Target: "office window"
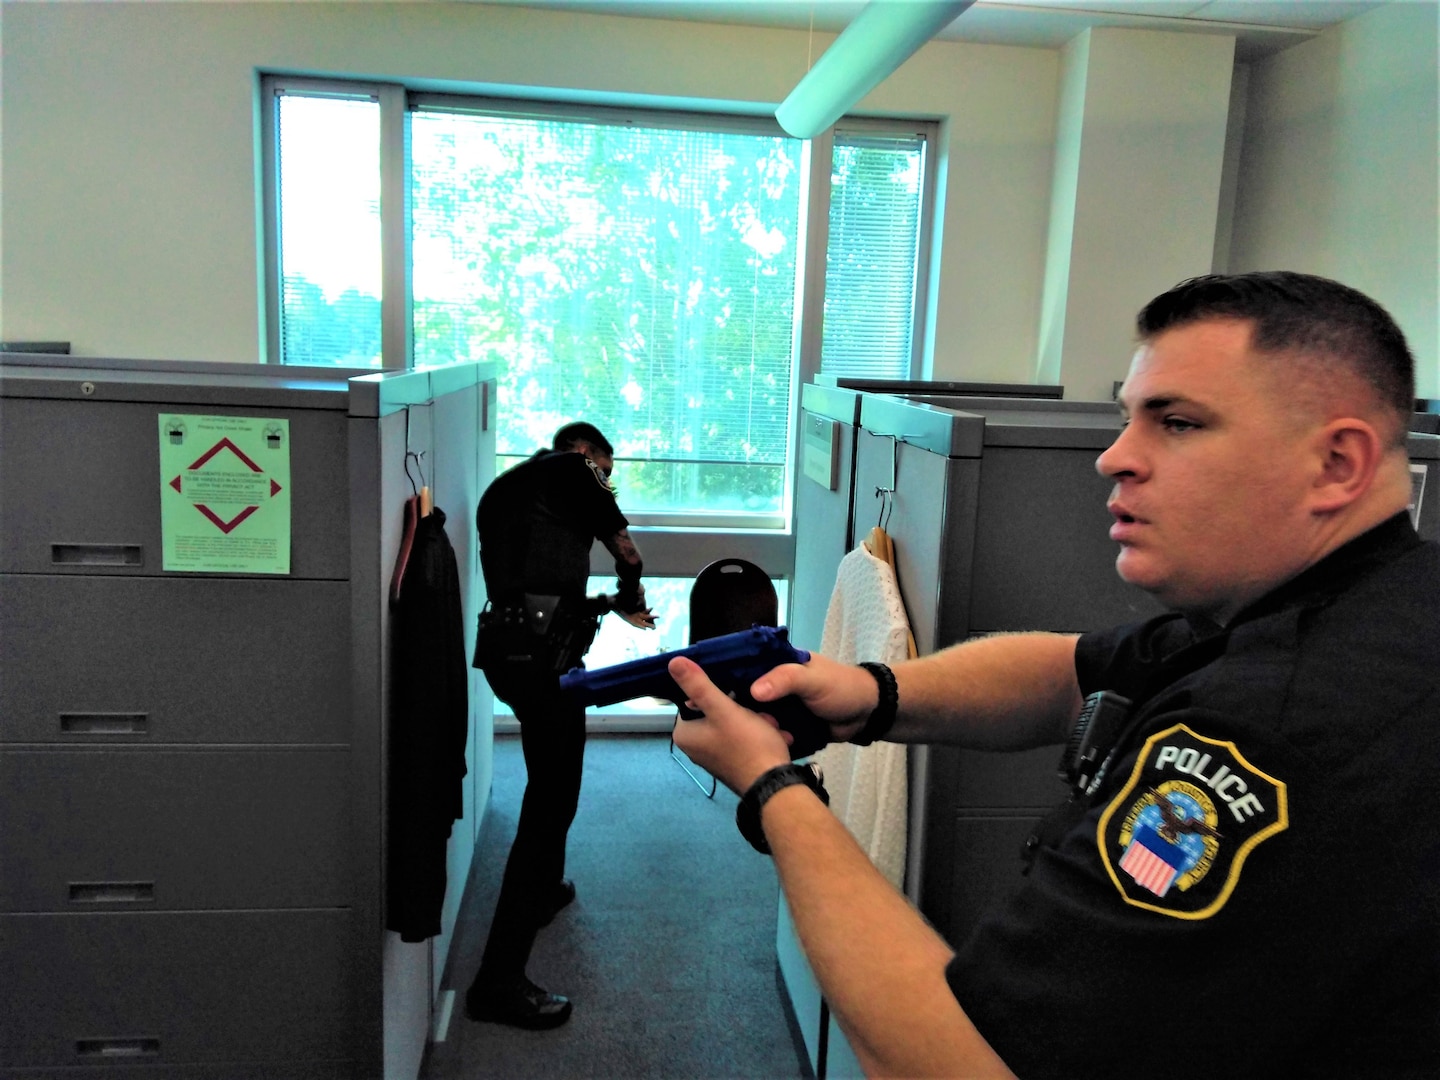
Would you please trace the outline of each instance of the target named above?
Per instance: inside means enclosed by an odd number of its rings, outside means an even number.
[[[931,170],[923,124],[848,120],[835,132],[830,203],[804,205],[803,146],[765,118],[590,108],[415,92],[393,85],[266,77],[267,308],[270,357],[283,363],[398,367],[493,359],[499,370],[497,433],[501,469],[546,443],[562,422],[584,418],[605,430],[617,447],[616,483],[631,521],[648,525],[782,529],[788,524],[791,435],[795,406],[801,217],[829,225],[821,371],[876,376],[915,374]]]
[[[279,192],[275,260],[282,294],[278,309],[281,363],[378,368],[381,364],[380,106],[370,97],[285,95],[275,98],[276,161]]]
[[[825,375],[912,378],[917,349],[917,300],[927,172],[926,139],[923,134],[896,135],[837,127],[834,143],[827,252],[821,370]]]
[[[628,513],[783,520],[795,340],[795,303],[801,184],[798,142],[782,135],[691,124],[675,128],[646,120],[522,116],[428,108],[422,102],[411,115],[412,283],[415,363],[487,358],[500,362],[498,445],[501,467],[545,444],[562,423],[581,417],[606,431],[616,449],[616,482]]]

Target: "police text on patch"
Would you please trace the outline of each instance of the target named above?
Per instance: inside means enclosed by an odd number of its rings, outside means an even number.
[[[1209,753],[1203,753],[1193,747],[1165,744],[1160,747],[1152,766],[1160,772],[1169,769],[1194,778],[1212,789],[1220,799],[1227,804],[1236,821],[1242,821],[1265,812],[1264,806],[1242,777],[1223,764],[1218,765],[1207,776],[1206,769],[1211,766],[1212,758]]]

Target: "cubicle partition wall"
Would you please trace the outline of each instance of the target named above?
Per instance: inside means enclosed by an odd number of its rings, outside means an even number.
[[[873,503],[888,501],[888,530],[895,540],[897,575],[919,651],[924,655],[979,634],[1007,630],[1080,631],[1146,617],[1160,609],[1152,599],[1117,579],[1105,501],[1111,484],[1095,472],[1094,461],[1120,430],[1114,403],[1004,400],[938,405],[926,400],[872,397],[863,403],[856,467],[856,492],[883,492]],[[1065,796],[1056,774],[1058,751],[1000,754],[928,746],[913,759],[909,880],[927,917],[951,940],[959,940],[981,908],[1019,882],[1020,850],[1035,820]],[[856,519],[863,517],[865,498],[857,496]]]
[[[419,452],[460,563],[467,623],[480,602],[471,513],[494,456],[485,410],[494,382],[487,365],[389,373],[9,355],[0,355],[0,807],[0,977],[8,1006],[0,1015],[0,1076],[126,1074],[247,1077],[416,1076],[430,1022],[431,1005],[473,848],[478,806],[489,786],[488,714],[473,679],[466,818],[452,832],[444,936],[404,946],[384,929],[385,756],[389,667],[387,590],[402,527],[405,446]],[[221,454],[258,463],[273,502],[252,511],[205,504],[206,526],[164,516],[171,451],[201,460]],[[245,539],[241,519],[273,513],[268,534]],[[248,484],[244,469],[205,481]]]
[[[800,466],[795,498],[796,559],[790,606],[790,638],[802,647],[819,648],[840,560],[880,522],[876,508],[861,499],[863,511],[858,519],[854,461],[862,398],[872,394],[899,395],[937,403],[953,402],[958,408],[970,400],[982,404],[996,398],[1059,400],[1064,392],[1062,386],[908,380],[869,379],[821,375],[802,387]]]

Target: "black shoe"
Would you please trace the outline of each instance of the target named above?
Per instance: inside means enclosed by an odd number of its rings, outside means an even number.
[[[549,925],[559,912],[575,900],[577,894],[576,887],[571,879],[562,879],[555,889],[549,904],[542,908],[537,926],[542,927]]]
[[[466,1011],[471,1020],[505,1024],[529,1030],[543,1030],[558,1027],[568,1020],[572,1011],[572,1003],[566,997],[548,992],[522,976],[519,980],[504,987],[487,986],[476,981],[466,993]]]

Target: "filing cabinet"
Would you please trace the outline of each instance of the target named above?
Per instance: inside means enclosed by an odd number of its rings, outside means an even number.
[[[471,504],[479,482],[479,419],[488,384],[480,364],[432,372],[367,373],[13,356],[0,357],[0,873],[0,1077],[376,1077],[399,1073],[384,1030],[387,1010],[416,1012],[387,982],[383,922],[388,567],[398,544],[405,449],[428,449],[427,468],[457,454],[455,498]],[[163,569],[159,417],[174,414],[284,420],[289,431],[289,573],[179,572]],[[407,405],[435,410],[440,385],[459,405],[456,445],[434,446],[438,424],[410,425]],[[470,549],[466,507],[447,526],[456,549]]]

